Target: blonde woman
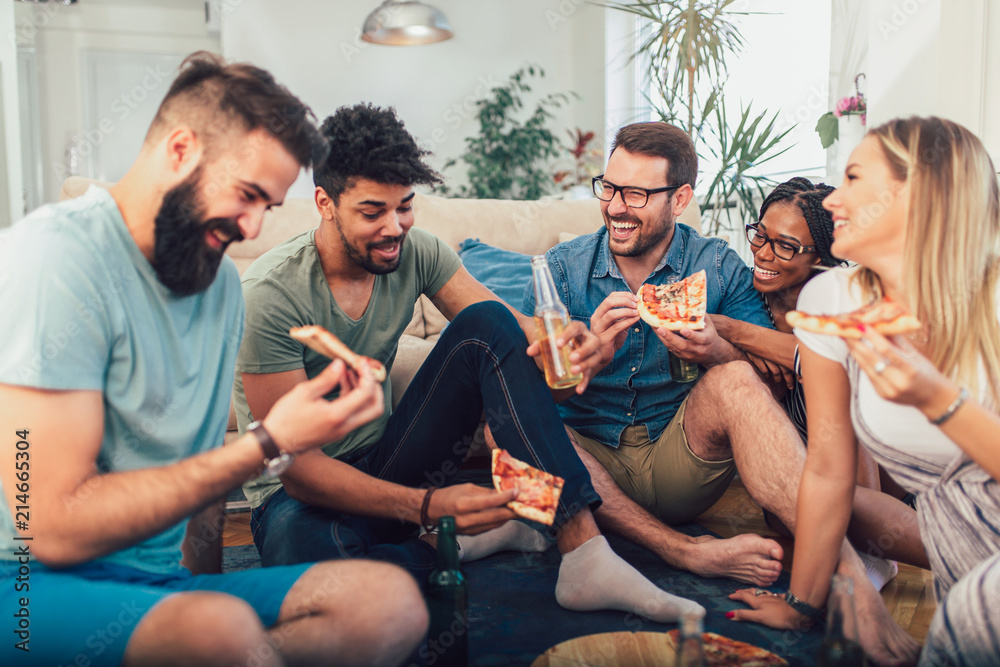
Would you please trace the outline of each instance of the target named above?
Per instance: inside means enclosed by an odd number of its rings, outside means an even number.
[[[997,414],[1000,373],[1000,329],[997,309],[1000,230],[1000,198],[994,166],[980,141],[960,125],[934,117],[895,120],[870,131],[848,160],[844,184],[823,202],[835,220],[833,254],[859,263],[856,269],[828,272],[809,283],[800,295],[799,309],[816,313],[846,312],[882,295],[908,305],[924,324],[922,332],[887,339],[870,330],[859,343],[796,331],[802,345],[802,363],[809,420],[808,457],[798,499],[798,526],[790,591],[787,596],[754,596],[751,590],[732,595],[754,609],[737,611],[733,617],[783,628],[802,624],[824,605],[851,509],[859,441],[900,484],[918,495],[920,533],[934,573],[938,606],[919,665],[987,665],[1000,661],[1000,419]],[[865,633],[868,609],[860,620],[862,647],[881,664],[908,664],[918,658],[896,632]]]

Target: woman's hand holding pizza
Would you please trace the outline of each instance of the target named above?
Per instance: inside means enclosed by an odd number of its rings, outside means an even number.
[[[931,419],[943,414],[959,392],[959,387],[946,377],[901,334],[887,338],[870,327],[866,327],[862,338],[857,340],[845,339],[849,349],[861,368],[869,377],[875,390],[885,399],[901,404],[915,406]]]
[[[505,506],[517,497],[517,491],[513,489],[499,493],[490,488],[486,488],[473,484],[467,483],[440,488],[433,493],[428,510],[428,516],[434,525],[443,516],[455,516],[456,531],[461,534],[477,534],[500,526],[516,516],[513,510]]]

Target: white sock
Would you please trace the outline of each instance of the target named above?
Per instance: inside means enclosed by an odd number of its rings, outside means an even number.
[[[464,562],[474,561],[502,551],[543,552],[549,548],[549,542],[543,534],[516,520],[511,520],[499,527],[477,535],[461,535],[457,536],[460,560]]]
[[[556,597],[559,604],[568,610],[587,611],[613,609],[635,613],[659,622],[669,623],[677,621],[685,611],[704,611],[703,607],[693,601],[670,594],[657,587],[633,567],[614,553],[604,536],[597,536],[570,552],[563,555],[556,588]]]
[[[865,567],[866,573],[870,581],[877,591],[881,591],[883,587],[898,574],[898,565],[896,561],[888,560],[880,557],[876,557],[864,552],[858,552],[861,559]]]

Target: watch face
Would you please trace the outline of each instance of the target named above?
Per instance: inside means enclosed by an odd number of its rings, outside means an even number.
[[[288,453],[284,453],[277,457],[268,460],[263,475],[272,478],[276,478],[288,469],[294,460],[294,456]]]

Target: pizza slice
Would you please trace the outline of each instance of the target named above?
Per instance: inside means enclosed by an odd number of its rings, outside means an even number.
[[[360,374],[369,371],[377,382],[384,382],[387,377],[386,367],[380,362],[372,358],[356,354],[331,332],[319,325],[309,325],[300,327],[293,327],[289,332],[291,337],[317,352],[332,359],[341,359],[350,367]]]
[[[861,325],[865,325],[886,336],[900,334],[918,330],[922,328],[921,322],[901,305],[887,298],[883,298],[850,312],[833,315],[812,315],[798,311],[789,311],[786,315],[786,321],[790,326],[814,333],[832,335],[852,339],[860,339],[863,335]]]
[[[558,503],[564,483],[562,478],[536,468],[511,456],[506,450],[494,449],[492,453],[492,475],[494,486],[499,493],[514,487],[518,489],[517,499],[508,503],[508,507],[521,517],[546,525],[553,524]]]
[[[656,328],[662,327],[674,331],[683,329],[699,330],[705,328],[705,317],[707,310],[707,280],[706,271],[702,270],[680,281],[663,285],[643,284],[637,293],[639,314],[641,319]]]
[[[787,666],[787,662],[778,656],[761,648],[711,632],[702,634],[705,658],[704,664],[708,667],[726,666],[753,667]],[[680,649],[680,630],[672,630],[667,633],[676,651]]]

